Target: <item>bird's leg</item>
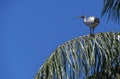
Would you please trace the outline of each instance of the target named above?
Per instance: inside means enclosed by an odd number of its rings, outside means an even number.
[[[94,27],[90,27],[90,31],[91,29],[90,34],[92,36],[94,36]]]
[[[92,30],[90,26],[90,35],[92,35],[91,30]]]
[[[93,28],[93,36],[94,34],[94,26]]]

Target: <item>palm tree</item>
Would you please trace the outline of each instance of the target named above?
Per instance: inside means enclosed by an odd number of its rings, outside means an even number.
[[[110,19],[114,21],[114,22],[119,24],[120,20],[120,0],[103,0],[103,4],[104,3],[101,15],[102,16],[106,14],[108,15],[108,21]]]
[[[93,37],[89,36],[91,35],[86,36],[82,36],[71,40],[58,47],[46,61],[41,67],[36,76],[35,79],[120,79],[120,39],[119,41],[117,37],[120,33],[120,32],[117,33],[111,32],[107,33],[103,33],[97,34]]]
[[[109,32],[105,33],[101,33],[97,34],[93,37],[89,35],[85,36],[78,37],[66,42],[58,47],[45,62],[40,68],[38,71],[38,72],[35,77],[35,79],[120,79],[120,42],[119,38],[120,32],[115,32],[117,33],[112,32]],[[102,16],[106,14],[108,14],[108,20],[110,19],[114,19],[115,22],[119,23],[120,19],[120,0],[103,0],[104,2],[104,6],[101,14]]]

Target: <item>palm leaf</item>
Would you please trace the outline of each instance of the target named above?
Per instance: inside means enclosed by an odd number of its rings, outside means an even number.
[[[101,15],[102,16],[106,14],[108,15],[108,21],[110,19],[114,21],[114,22],[119,24],[120,20],[120,0],[103,0],[103,5],[104,3]]]
[[[97,34],[93,37],[90,36],[90,35],[78,37],[79,38],[75,38],[59,46],[51,55],[41,67],[35,77],[35,79],[86,79],[84,78],[89,79],[114,79],[112,78],[120,79],[120,39],[119,41],[117,37],[120,33],[120,32],[114,33],[115,32],[110,32],[108,33],[103,33]]]

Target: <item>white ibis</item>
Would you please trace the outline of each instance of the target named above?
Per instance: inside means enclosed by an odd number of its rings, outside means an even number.
[[[95,16],[90,16],[89,18],[85,18],[87,17],[83,15],[84,16],[80,16],[77,18],[83,18],[84,23],[88,26],[90,27],[90,35],[94,35],[94,29],[100,22],[99,18],[93,17]]]

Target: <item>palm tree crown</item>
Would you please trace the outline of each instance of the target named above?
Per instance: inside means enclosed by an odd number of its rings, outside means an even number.
[[[117,37],[116,37],[120,32],[116,33],[111,32],[109,33],[104,33],[96,34],[95,37],[87,36],[78,37],[71,40],[58,47],[46,61],[41,67],[36,76],[35,79],[120,79],[120,43]]]

